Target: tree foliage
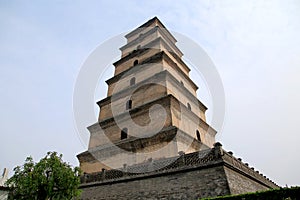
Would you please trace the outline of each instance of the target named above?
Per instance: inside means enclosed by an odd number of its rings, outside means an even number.
[[[48,152],[46,156],[39,161],[38,163],[34,163],[32,157],[27,157],[23,166],[18,166],[14,168],[14,175],[5,183],[10,187],[12,191],[12,199],[18,199],[45,200],[64,200],[71,199],[80,195],[80,190],[78,189],[80,182],[80,169],[77,167],[73,168],[68,164],[62,160],[62,154],[59,155],[55,152]]]

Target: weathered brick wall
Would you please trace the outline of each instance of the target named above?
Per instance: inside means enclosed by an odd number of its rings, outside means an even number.
[[[183,154],[176,157],[157,160],[151,160],[147,163],[124,167],[123,172],[119,170],[111,170],[90,174],[86,174],[81,177],[83,193],[82,194],[82,200],[101,199],[197,199],[205,197],[211,197],[229,194],[237,194],[265,190],[272,188],[279,188],[279,186],[261,174],[253,168],[249,168],[248,164],[242,163],[240,159],[233,157],[231,153],[224,151],[220,143],[215,143],[214,148],[188,154]]]
[[[227,176],[231,194],[242,194],[246,192],[254,192],[259,191],[268,190],[269,188],[248,177],[247,176],[232,170],[226,167],[225,168],[225,172]]]
[[[201,197],[217,196],[229,194],[229,190],[223,166],[214,167],[205,169],[189,171],[183,171],[175,173],[164,174],[163,176],[149,177],[141,179],[137,179],[129,181],[125,180],[121,181],[113,181],[83,188],[82,196],[81,200],[104,199],[179,199],[197,199]]]

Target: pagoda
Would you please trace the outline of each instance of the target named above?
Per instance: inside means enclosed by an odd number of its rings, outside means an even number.
[[[205,114],[207,107],[197,99],[197,86],[189,77],[190,69],[182,59],[183,54],[176,46],[176,40],[156,16],[150,20],[126,35],[127,43],[121,47],[121,58],[113,64],[115,68],[113,77],[107,80],[108,88],[107,97],[97,102],[100,108],[98,122],[88,127],[90,137],[88,150],[78,155],[81,169],[88,174],[106,169],[119,168],[125,165],[132,165],[145,162],[150,159],[157,159],[173,157],[181,153],[189,153],[213,147],[215,140],[216,131],[207,124]]]
[[[205,114],[207,107],[197,99],[196,92],[198,88],[189,76],[190,70],[182,59],[183,54],[176,46],[176,40],[157,17],[155,17],[126,35],[127,43],[121,47],[121,58],[113,64],[115,68],[114,76],[106,81],[108,85],[107,97],[97,102],[100,108],[98,122],[88,127],[90,138],[88,150],[77,155],[83,173],[81,177],[81,200],[101,199],[194,199],[267,190],[280,187],[240,158],[234,157],[232,152],[225,151],[220,143],[215,141],[216,131],[207,123]]]

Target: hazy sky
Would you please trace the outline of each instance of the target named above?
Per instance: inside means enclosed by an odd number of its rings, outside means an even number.
[[[235,156],[240,157],[246,162],[280,185],[300,185],[300,157],[298,153],[300,114],[300,79],[300,1],[292,1],[223,1],[140,1],[0,1],[0,95],[1,124],[0,129],[0,170],[7,166],[11,172],[13,167],[22,164],[27,156],[32,155],[37,161],[49,151],[57,151],[64,154],[64,159],[74,165],[79,165],[75,155],[87,149],[76,131],[73,115],[72,101],[75,82],[82,65],[93,50],[103,42],[118,34],[132,30],[156,15],[167,28],[185,35],[198,43],[208,54],[214,62],[223,82],[226,99],[226,117],[223,128],[216,137],[227,151],[232,150]],[[99,86],[99,92],[106,92],[106,85],[103,81]],[[96,121],[91,121],[87,126]]]

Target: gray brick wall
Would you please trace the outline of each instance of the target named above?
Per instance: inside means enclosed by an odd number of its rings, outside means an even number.
[[[225,166],[225,171],[230,189],[231,194],[242,194],[248,192],[253,192],[266,190],[270,189],[268,187],[250,178],[245,175],[243,175],[226,167]]]
[[[218,166],[216,167],[208,168],[199,170],[185,171],[174,173],[165,174],[161,176],[142,178],[144,179],[137,179],[129,181],[114,181],[107,183],[103,183],[96,185],[83,188],[82,200],[103,199],[179,199],[196,199],[203,197],[225,195],[230,193],[227,182],[223,166]]]
[[[146,172],[148,165],[153,166],[159,166],[163,163],[168,163],[171,158],[154,161],[153,160],[148,163],[132,166],[126,168],[127,172],[123,172],[119,170],[111,170],[90,174],[86,174],[81,177],[82,183],[81,188],[83,191],[81,198],[83,200],[106,199],[197,199],[205,197],[209,197],[220,196],[230,194],[238,194],[266,190],[272,188],[278,188],[279,186],[249,166],[225,151],[221,148],[221,144],[216,143],[214,148],[175,157],[172,159],[172,163],[156,170],[151,172]],[[136,172],[136,168],[141,170],[145,173],[140,174]]]

